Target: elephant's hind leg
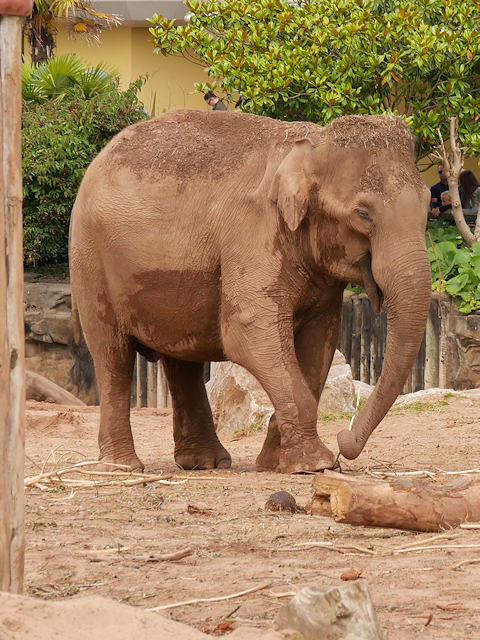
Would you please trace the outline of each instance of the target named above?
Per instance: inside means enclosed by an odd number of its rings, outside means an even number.
[[[231,458],[229,454],[219,441],[215,431],[211,409],[207,397],[203,375],[204,363],[186,362],[167,357],[162,357],[165,372],[172,397],[175,450],[174,454],[176,464],[184,469],[200,469],[229,468],[231,464]]]
[[[136,454],[132,434],[130,420],[130,399],[132,378],[135,356],[134,341],[115,332],[114,336],[96,333],[91,349],[96,367],[96,372],[100,394],[100,426],[98,439],[100,451],[99,462],[104,463],[111,463],[126,466],[131,470],[144,468],[143,464]],[[112,466],[105,465],[103,470],[112,470]]]

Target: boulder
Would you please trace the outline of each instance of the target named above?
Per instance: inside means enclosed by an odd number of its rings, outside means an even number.
[[[433,403],[444,400],[446,395],[460,398],[465,397],[480,398],[480,389],[469,389],[461,391],[457,391],[453,389],[430,388],[430,389],[423,390],[403,395],[398,397],[393,406],[396,408],[407,406],[413,403]]]
[[[355,389],[350,365],[346,364],[346,360],[341,352],[336,350],[334,357],[320,400],[318,410],[319,414],[353,413],[354,407]]]
[[[359,394],[361,400],[363,398],[368,398],[372,393],[375,387],[375,386],[366,383],[358,380],[354,380],[355,401],[356,403],[357,394]]]
[[[267,394],[255,377],[242,367],[230,362],[218,362],[211,365],[210,380],[206,385],[208,395],[217,431],[223,430],[231,432],[236,432],[252,430],[259,430],[266,425],[273,412],[273,407]]]
[[[302,634],[303,640],[384,640],[369,591],[367,583],[364,579],[341,586],[335,587],[320,586],[303,588],[288,604],[281,607],[274,621],[275,626],[280,629],[294,630]]]
[[[67,345],[73,334],[71,319],[71,288],[68,282],[25,282],[24,289],[24,315],[26,340],[32,340],[49,343],[56,343]]]
[[[210,380],[206,386],[217,431],[223,430],[233,432],[259,430],[268,424],[269,419],[273,412],[273,407],[268,396],[256,378],[241,366],[229,362],[212,363]],[[346,364],[344,356],[337,350],[325,386],[319,406],[319,413],[326,414],[353,412],[354,408],[354,387],[350,366]]]

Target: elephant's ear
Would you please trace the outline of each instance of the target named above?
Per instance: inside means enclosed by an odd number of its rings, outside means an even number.
[[[297,229],[307,213],[309,194],[309,185],[304,169],[304,160],[311,148],[310,140],[304,139],[296,142],[293,148],[283,160],[277,170],[270,188],[268,196],[276,204],[289,228],[293,231]]]

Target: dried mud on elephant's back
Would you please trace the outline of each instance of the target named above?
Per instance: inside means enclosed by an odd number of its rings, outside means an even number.
[[[465,562],[480,559],[480,531],[455,529],[429,545],[437,548],[392,555],[391,550],[428,540],[433,534],[340,525],[328,518],[264,510],[268,498],[276,491],[288,491],[302,507],[312,496],[312,476],[255,472],[255,458],[261,448],[265,433],[218,433],[233,458],[232,470],[186,472],[187,482],[179,485],[115,486],[84,489],[67,485],[50,491],[33,487],[26,492],[26,539],[25,594],[51,600],[98,594],[143,609],[197,598],[223,596],[273,581],[273,586],[245,598],[174,608],[163,612],[195,628],[213,631],[226,615],[231,617],[233,626],[269,627],[280,606],[290,598],[277,594],[293,593],[307,585],[340,586],[345,572],[361,572],[369,586],[383,632],[389,640],[450,640],[454,638],[478,639],[480,631],[480,565]],[[361,468],[366,479],[375,471],[454,471],[480,468],[480,400],[447,397],[439,402],[393,410],[379,426],[359,459],[343,464],[344,471]],[[65,469],[69,451],[77,461],[84,455],[93,460],[97,455],[98,407],[62,407],[29,401],[26,440],[26,476],[39,474],[47,458]],[[132,409],[132,421],[136,447],[149,473],[179,474],[174,462],[171,409]],[[335,451],[336,433],[349,425],[349,419],[326,416],[318,425],[320,438]],[[192,546],[194,553],[176,562],[159,562],[154,559]]]
[[[294,141],[309,136],[315,138],[322,135],[322,129],[313,123],[293,122],[285,123],[267,118],[249,114],[226,112],[217,113],[188,110],[177,110],[132,126],[117,136],[112,143],[113,156],[118,165],[129,169],[139,176],[163,174],[186,180],[196,177],[203,179],[216,178],[237,171],[242,164],[248,160],[278,144],[292,145]]]

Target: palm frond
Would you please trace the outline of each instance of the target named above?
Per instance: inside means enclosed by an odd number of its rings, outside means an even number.
[[[25,60],[22,65],[22,97],[26,100],[34,100],[39,102],[50,99],[62,100],[66,96],[80,89],[87,99],[97,94],[108,93],[115,85],[118,80],[119,73],[109,65],[101,63],[94,68],[89,68],[84,61],[72,54],[65,54],[56,58],[47,60],[37,65],[31,64]]]

